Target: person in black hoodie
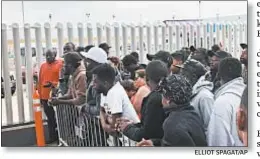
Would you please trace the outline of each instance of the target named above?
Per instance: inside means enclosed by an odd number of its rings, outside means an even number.
[[[132,140],[140,142],[142,139],[159,138],[159,139],[163,137],[163,132],[162,125],[164,121],[165,117],[165,114],[162,105],[162,97],[161,93],[157,91],[160,80],[164,77],[167,77],[168,73],[168,70],[166,64],[161,61],[157,60],[151,62],[147,65],[146,72],[146,78],[147,83],[151,90],[151,92],[148,96],[143,99],[141,110],[141,122],[136,124],[131,124],[131,122],[130,121],[126,119],[122,119],[122,118],[117,121],[118,125],[118,129],[123,132],[123,134]]]
[[[204,134],[203,124],[200,118],[193,108],[190,104],[190,100],[192,95],[192,87],[185,77],[177,74],[174,74],[162,80],[160,83],[159,91],[162,92],[163,96],[162,102],[165,113],[167,117],[166,118],[163,124],[163,128],[164,134],[162,139],[154,139],[150,138],[150,140],[144,140],[138,143],[137,146],[175,146],[180,147],[203,146],[207,146],[206,137],[205,132]]]

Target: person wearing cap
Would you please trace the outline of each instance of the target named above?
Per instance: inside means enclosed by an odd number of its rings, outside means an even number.
[[[184,61],[184,55],[182,51],[179,50],[175,52],[171,54],[171,55],[173,59],[172,65],[171,66],[171,70],[173,74],[178,74],[180,70],[180,67],[183,65]]]
[[[154,55],[150,54],[147,54],[147,58],[149,61],[158,60],[159,60],[165,63],[168,69],[169,74],[171,74],[172,70],[171,72],[171,68],[173,61],[172,57],[170,53],[166,51],[162,51],[162,50],[158,52]]]
[[[86,109],[89,114],[95,116],[99,115],[99,111],[100,107],[99,102],[100,104],[100,96],[93,87],[92,70],[104,63],[107,63],[107,56],[106,52],[102,49],[97,47],[93,47],[87,52],[82,53],[82,56],[84,56],[86,63],[87,67],[86,65],[87,82],[88,88],[86,91],[87,97],[86,101],[88,105],[87,105]]]
[[[108,57],[109,55],[109,51],[111,47],[112,46],[110,46],[106,43],[101,43],[99,46],[99,48],[103,49],[107,54]]]
[[[248,78],[248,45],[243,43],[240,44],[240,45],[242,49],[242,53],[240,57],[240,62],[244,65],[242,73],[242,76],[244,80],[245,84],[247,84]]]
[[[195,110],[198,114],[202,120],[204,128],[205,133],[207,133],[207,129],[214,102],[214,96],[212,92],[213,88],[213,83],[209,81],[205,80],[205,76],[204,76],[207,70],[206,69],[200,62],[193,59],[190,59],[185,62],[182,69],[181,70],[180,74],[187,78],[187,79],[191,84],[193,86],[192,91],[191,105],[195,108]]]
[[[208,142],[209,146],[243,146],[240,140],[237,132],[236,119],[236,112],[240,104],[242,95],[244,90],[246,86],[241,76],[242,70],[242,66],[239,60],[235,58],[225,58],[220,62],[219,67],[219,74],[221,86],[215,93],[215,100],[213,108],[214,108],[209,121],[207,137]]]
[[[70,52],[64,55],[64,67],[65,69],[64,74],[66,75],[70,75],[72,76],[69,89],[66,95],[56,98],[52,98],[51,102],[53,105],[64,104],[77,105],[81,105],[85,103],[86,99],[86,87],[87,89],[86,80],[86,70],[84,64],[82,63],[82,59],[78,53],[74,52]]]
[[[207,50],[203,48],[196,48],[191,57],[191,59],[194,59],[198,61],[205,66],[206,69],[209,70],[209,61],[208,57]]]
[[[156,60],[151,62],[147,65],[146,72],[146,82],[149,87],[151,92],[150,92],[148,96],[144,97],[141,108],[141,122],[136,124],[130,122],[124,119],[119,120],[118,122],[119,126],[118,127],[121,132],[129,138],[135,141],[136,141],[140,142],[142,139],[159,138],[161,139],[163,136],[163,130],[162,128],[163,122],[165,118],[165,114],[162,105],[162,95],[160,92],[156,91],[158,89],[159,83],[161,79],[168,76],[168,70],[166,66],[162,61]]]
[[[124,72],[127,74],[130,74],[130,79],[135,80],[135,72],[138,68],[139,70],[139,67],[137,59],[133,56],[129,54],[130,55],[126,55],[122,60],[123,66],[125,70]],[[123,77],[121,78],[125,79],[127,78]]]
[[[164,111],[166,114],[166,119],[164,120],[163,127],[164,134],[162,139],[149,138],[149,140],[145,139],[136,145],[138,146],[163,146],[182,147],[203,146],[207,146],[206,137],[204,131],[202,122],[199,116],[194,109],[190,104],[190,100],[192,95],[192,87],[188,80],[184,76],[176,74],[172,74],[166,78],[161,80],[158,91],[162,92],[162,103]]]
[[[231,54],[224,51],[219,51],[215,52],[210,52],[212,53],[210,61],[210,71],[205,75],[205,79],[210,81],[213,82],[214,86],[213,91],[214,93],[220,86],[220,80],[218,76],[217,77],[219,63],[224,59],[230,57],[232,57]]]

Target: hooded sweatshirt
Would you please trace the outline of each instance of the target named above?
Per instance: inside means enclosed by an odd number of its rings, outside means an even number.
[[[212,114],[212,110],[214,103],[214,96],[212,92],[211,92],[213,89],[213,82],[207,81],[204,76],[203,75],[193,87],[192,94],[193,94],[192,97],[191,104],[200,117],[202,121],[205,133],[207,134],[207,129],[210,118],[211,112]]]
[[[242,77],[239,77],[221,86],[215,93],[215,100],[213,108],[213,111],[209,122],[208,129],[208,134],[207,138],[209,147],[210,146],[242,146],[242,144],[238,136],[236,122],[236,112],[240,104],[242,94],[245,88],[245,85]]]

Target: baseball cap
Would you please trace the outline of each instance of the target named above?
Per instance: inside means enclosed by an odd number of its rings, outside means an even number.
[[[242,49],[244,49],[248,48],[248,45],[244,43],[241,43],[240,45]]]
[[[166,51],[160,51],[155,54],[156,55],[147,54],[147,59],[150,61],[154,60],[152,59],[159,60],[160,60],[168,64],[173,62],[170,61],[172,61],[172,57],[170,53]]]
[[[99,46],[99,48],[108,49],[112,47],[110,46],[106,43],[101,43]]]
[[[210,52],[212,53],[212,57],[213,55],[218,57],[222,59],[224,58],[231,57],[233,56],[231,54],[224,51],[219,51],[215,52]]]
[[[85,52],[81,52],[81,53],[84,57],[92,60],[98,63],[107,63],[107,56],[106,52],[102,49],[97,47],[92,47],[87,53]]]

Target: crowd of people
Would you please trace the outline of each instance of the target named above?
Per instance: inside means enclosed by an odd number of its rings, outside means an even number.
[[[46,62],[41,65],[38,85],[41,102],[48,120],[49,135],[51,141],[57,140],[56,125],[54,111],[49,105],[55,105],[64,104],[78,106],[85,106],[85,110],[88,115],[100,117],[99,121],[108,141],[121,133],[125,139],[129,139],[131,146],[225,146],[247,146],[248,110],[247,95],[247,44],[241,44],[242,50],[240,60],[223,50],[217,45],[212,46],[211,50],[193,47],[183,48],[172,53],[162,50],[154,54],[147,54],[148,65],[140,63],[138,52],[132,52],[121,59],[110,55],[110,47],[107,43],[103,43],[98,46],[75,47],[73,43],[65,43],[63,59],[56,58],[57,52],[53,50],[46,50]],[[61,93],[60,97],[50,97],[51,89],[47,86],[51,83],[58,87]]]

